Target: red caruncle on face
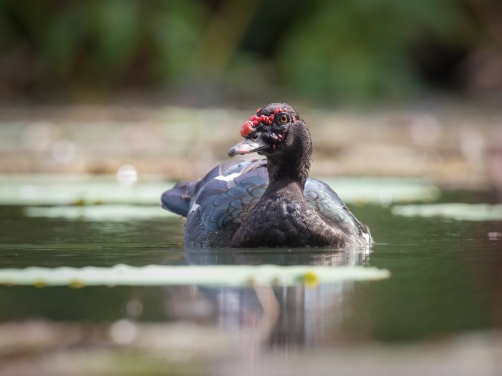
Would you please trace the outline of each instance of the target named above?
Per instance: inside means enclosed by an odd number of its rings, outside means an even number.
[[[241,128],[240,133],[242,137],[248,137],[252,131],[254,127],[258,126],[260,123],[268,125],[272,125],[276,114],[282,112],[286,112],[286,110],[281,108],[276,108],[273,114],[268,115],[270,116],[262,115],[259,116],[255,115],[251,116],[249,120],[244,123]],[[258,109],[257,112],[258,113],[261,109]]]

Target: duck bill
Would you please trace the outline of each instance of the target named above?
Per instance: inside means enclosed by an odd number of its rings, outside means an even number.
[[[244,139],[243,141],[234,146],[230,149],[228,151],[228,155],[229,157],[233,157],[238,154],[241,155],[252,153],[263,149],[268,146],[270,146],[259,142],[252,141],[251,139]],[[257,141],[261,141],[261,137],[260,139]]]

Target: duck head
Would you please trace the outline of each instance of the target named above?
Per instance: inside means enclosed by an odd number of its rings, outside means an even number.
[[[237,154],[247,154],[256,152],[267,157],[267,167],[271,183],[278,182],[285,184],[291,181],[296,181],[303,190],[310,167],[312,151],[311,136],[303,120],[295,110],[287,104],[281,103],[273,103],[257,110],[255,115],[243,124],[240,133],[245,139],[233,147],[227,152],[231,158]]]
[[[292,127],[305,127],[303,121],[293,108],[287,104],[281,103],[273,103],[257,110],[255,115],[251,116],[249,120],[244,123],[241,128],[240,133],[244,140],[231,148],[228,152],[229,157],[233,157],[238,154],[242,155],[256,152],[260,155],[269,156],[281,154],[288,144],[287,140]]]

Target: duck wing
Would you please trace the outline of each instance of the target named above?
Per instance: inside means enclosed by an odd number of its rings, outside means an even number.
[[[308,178],[305,186],[304,195],[308,205],[320,215],[325,221],[331,225],[339,228],[347,234],[351,234],[357,238],[365,239],[366,243],[371,243],[371,236],[368,227],[360,222],[352,213],[335,192],[325,183],[316,179]]]
[[[163,193],[161,197],[161,202],[164,209],[180,215],[186,217],[188,213],[190,206],[190,200],[194,193],[196,187],[200,180],[200,179],[192,181],[181,181],[176,184],[173,188]]]
[[[265,190],[268,184],[268,174],[266,168],[266,161],[260,160],[246,160],[236,164],[232,163],[230,166],[226,164],[220,165],[219,174],[206,181],[196,192],[194,197],[191,202],[189,216],[194,212],[198,212],[197,216],[203,224],[205,229],[214,232],[220,231],[230,224],[239,224],[247,215],[258,202]]]
[[[163,193],[161,197],[162,207],[167,210],[186,217],[194,211],[198,210],[207,228],[216,231],[222,228],[223,223],[228,223],[230,218],[235,223],[242,219],[258,201],[268,184],[268,178],[265,159],[246,160],[227,162],[215,167],[202,179],[191,181],[182,181],[178,183],[171,189]]]

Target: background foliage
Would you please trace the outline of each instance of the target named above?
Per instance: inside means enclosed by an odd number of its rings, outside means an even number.
[[[439,88],[460,92],[499,88],[498,81],[502,82],[502,67],[497,68],[500,56],[502,10],[498,2],[469,0],[316,0],[306,1],[269,0],[86,0],[0,0],[0,98],[44,97],[52,93],[64,93],[75,99],[120,93],[126,90],[189,88],[226,87],[241,93],[249,93],[278,88],[310,98],[348,99],[405,98]],[[493,67],[489,78],[484,73],[487,66]]]

